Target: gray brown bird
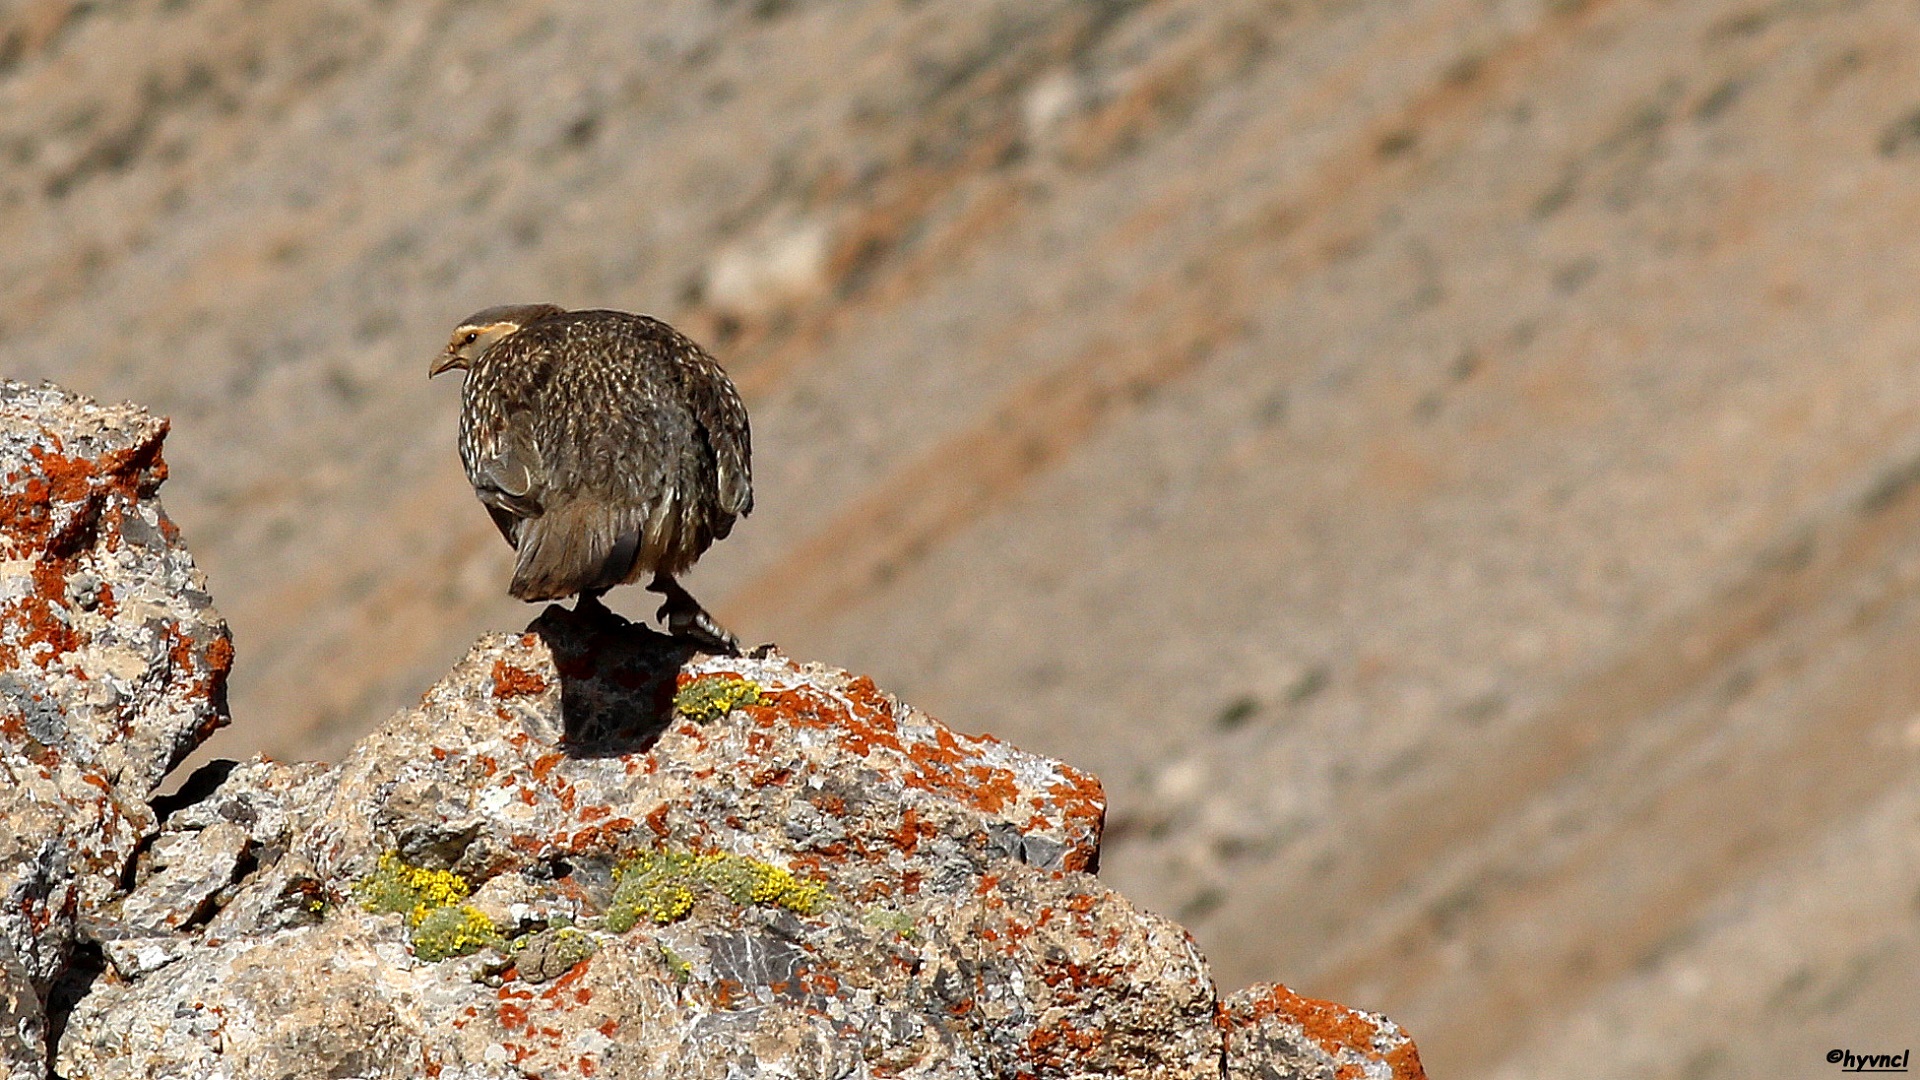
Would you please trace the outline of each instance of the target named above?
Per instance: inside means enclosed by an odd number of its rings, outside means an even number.
[[[730,652],[739,645],[675,580],[753,507],[749,418],[736,389],[718,363],[698,345],[658,319],[610,310],[569,311],[546,303],[490,307],[463,320],[428,374],[465,369],[458,449],[475,492],[518,557],[509,593],[528,602],[578,595],[589,604],[613,586],[653,575],[648,588],[666,596],[658,614],[672,633]]]

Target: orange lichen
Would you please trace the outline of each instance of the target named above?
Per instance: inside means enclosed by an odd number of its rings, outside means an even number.
[[[1105,1040],[1102,1032],[1076,1027],[1063,1018],[1037,1027],[1028,1038],[1027,1047],[1035,1063],[1054,1067],[1069,1066],[1085,1060],[1102,1046]]]
[[[34,646],[45,645],[47,650],[34,658],[41,668],[47,668],[58,658],[83,644],[81,635],[53,614],[52,607],[44,595],[35,594],[20,598],[14,609],[21,616],[17,621],[9,611],[6,622],[24,621],[26,632],[20,637],[20,645],[31,652]]]
[[[169,661],[176,670],[187,668],[192,663],[194,641],[170,624],[165,627],[165,636],[173,640],[169,650]]]
[[[585,976],[589,966],[585,963],[579,963],[557,978],[549,982],[539,995],[540,999],[546,1002],[564,1004],[561,999],[570,997],[578,1004],[587,1004],[591,997],[590,991],[577,985]]]
[[[56,557],[44,557],[34,563],[29,574],[34,584],[34,592],[50,600],[64,597],[67,576],[69,568],[67,561]]]
[[[879,690],[876,684],[868,676],[857,676],[849,680],[843,691],[849,700],[875,714],[892,714],[893,704],[889,698]]]
[[[1376,1046],[1382,1033],[1376,1022],[1366,1015],[1339,1004],[1304,997],[1281,984],[1274,984],[1265,994],[1231,1015],[1229,1020],[1237,1027],[1276,1017],[1292,1021],[1330,1056],[1338,1060],[1344,1052],[1367,1058],[1384,1060],[1392,1070],[1395,1080],[1425,1080],[1425,1073],[1411,1039],[1405,1039],[1392,1050],[1383,1054]],[[1343,1067],[1336,1075],[1345,1078],[1350,1070]]]
[[[549,687],[549,681],[538,674],[510,664],[504,659],[497,659],[492,668],[492,696],[498,699],[537,695],[545,692]]]
[[[840,988],[837,978],[823,970],[808,968],[801,971],[797,977],[800,990],[805,993],[828,997],[838,994]]]
[[[900,826],[890,836],[896,846],[905,854],[913,854],[923,836],[930,837],[936,834],[937,830],[931,825],[920,821],[916,812],[911,806],[902,811]]]
[[[46,482],[37,476],[27,478],[19,491],[0,496],[0,529],[8,533],[9,547],[13,553],[21,553],[43,542],[50,526],[51,492]]]
[[[1067,961],[1048,961],[1042,966],[1040,976],[1047,985],[1060,991],[1069,1000],[1075,1000],[1092,990],[1103,990],[1109,988],[1115,980],[1114,973],[1092,966],[1082,965]]]
[[[208,644],[206,651],[206,659],[211,671],[223,675],[230,672],[235,654],[231,639],[222,634]],[[103,585],[103,596],[106,591]]]

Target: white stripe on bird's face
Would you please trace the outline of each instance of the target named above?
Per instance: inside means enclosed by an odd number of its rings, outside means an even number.
[[[521,323],[504,321],[481,324],[466,324],[456,329],[446,348],[430,367],[429,379],[451,369],[467,369],[497,343],[522,328]]]

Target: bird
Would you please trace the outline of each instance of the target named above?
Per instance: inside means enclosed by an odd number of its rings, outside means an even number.
[[[740,644],[676,580],[754,508],[749,416],[737,389],[718,362],[696,343],[658,318],[612,310],[569,310],[543,303],[490,306],[461,321],[442,353],[430,364],[429,379],[455,369],[464,370],[458,446],[467,479],[517,557],[508,593],[529,603],[579,596],[575,610],[598,603],[606,590],[652,575],[647,588],[666,597],[656,616],[673,634],[718,652],[738,653]]]

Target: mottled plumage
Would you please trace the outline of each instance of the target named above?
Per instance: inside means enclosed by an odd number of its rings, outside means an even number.
[[[748,416],[735,388],[716,361],[691,340],[655,318],[607,310],[567,311],[547,304],[489,308],[464,320],[429,375],[466,368],[458,448],[471,484],[518,557],[509,592],[522,600],[541,601],[579,594],[591,600],[612,586],[654,575],[649,587],[668,596],[659,613],[673,631],[732,648],[738,644],[674,582],[753,505]]]

